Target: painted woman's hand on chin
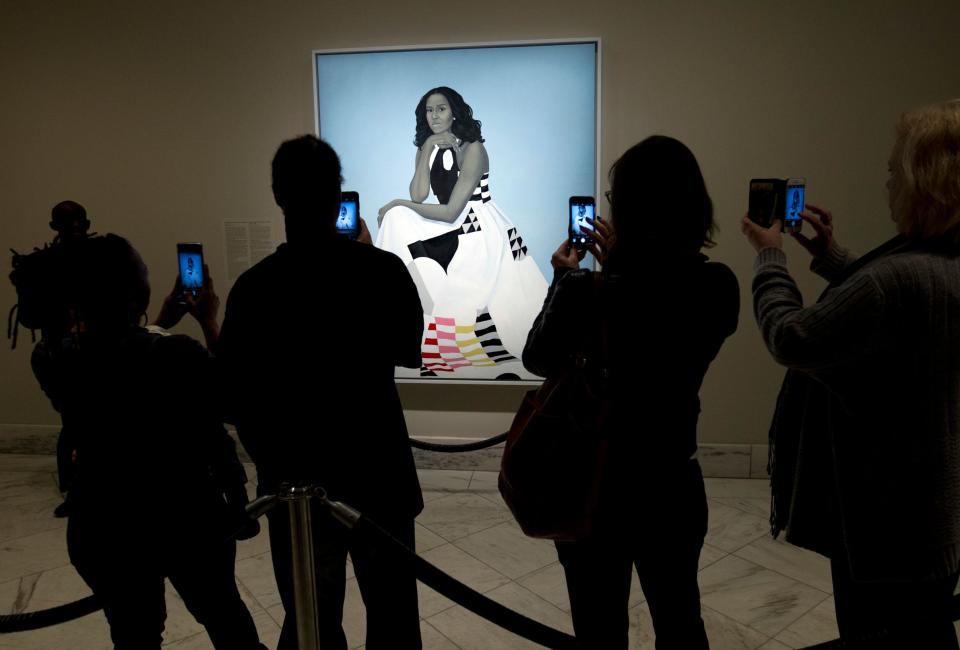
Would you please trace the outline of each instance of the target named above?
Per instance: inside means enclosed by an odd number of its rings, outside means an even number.
[[[446,132],[431,135],[427,138],[422,147],[424,151],[428,151],[434,147],[439,147],[442,149],[450,148],[459,149],[460,140],[450,131],[444,131]]]

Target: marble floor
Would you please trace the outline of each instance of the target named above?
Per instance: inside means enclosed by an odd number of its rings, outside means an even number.
[[[771,539],[767,533],[768,489],[766,480],[707,478],[711,523],[699,566],[703,616],[713,650],[799,648],[837,637],[828,567],[825,559]],[[551,543],[524,537],[497,493],[496,473],[485,470],[419,470],[427,508],[417,520],[417,551],[428,561],[497,601],[559,629],[572,632],[563,575]],[[53,456],[0,453],[0,614],[37,610],[77,599],[89,592],[68,562],[65,544],[65,521],[51,516],[60,499],[55,485]],[[483,620],[420,584],[420,610],[424,647],[432,650],[529,648],[535,646]],[[283,612],[272,575],[269,544],[265,532],[238,545],[237,576],[241,592],[251,610],[265,644],[275,648]],[[0,635],[0,650],[77,650],[110,648],[107,624],[100,612],[81,619],[37,631]],[[212,648],[204,632],[187,613],[173,588],[167,590],[168,613],[165,646],[172,648],[196,650]],[[647,606],[635,579],[631,597],[631,649],[653,649],[653,635]],[[351,648],[364,647],[364,610],[355,579],[349,571],[344,626]]]

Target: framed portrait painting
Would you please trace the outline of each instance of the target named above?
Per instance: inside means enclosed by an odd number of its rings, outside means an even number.
[[[345,191],[357,192],[360,212],[377,246],[399,256],[416,284],[425,316],[420,369],[397,368],[397,380],[433,382],[532,382],[540,379],[523,369],[520,356],[530,328],[543,303],[552,274],[549,257],[568,234],[568,197],[597,195],[599,150],[600,44],[598,38],[552,42],[474,44],[314,52],[317,133],[341,154]]]

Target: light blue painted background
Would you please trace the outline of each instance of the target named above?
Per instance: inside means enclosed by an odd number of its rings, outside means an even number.
[[[409,183],[414,172],[415,107],[427,89],[447,85],[460,93],[482,123],[482,132],[490,161],[490,187],[493,200],[516,225],[548,282],[552,278],[549,257],[567,234],[568,198],[572,195],[595,195],[596,163],[596,43],[357,53],[316,54],[319,135],[336,149],[343,163],[344,189],[360,192],[361,213],[376,239],[378,208],[396,198],[409,199]]]

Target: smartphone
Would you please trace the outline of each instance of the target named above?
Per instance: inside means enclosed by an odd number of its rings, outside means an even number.
[[[189,292],[194,298],[198,296],[203,286],[203,260],[202,243],[177,243],[180,291],[185,294]]]
[[[783,209],[782,198],[784,181],[780,179],[760,178],[750,180],[749,194],[748,215],[751,221],[763,227],[769,227],[775,218],[781,218]]]
[[[594,230],[593,221],[596,217],[595,198],[590,196],[570,196],[569,201],[569,220],[568,231],[570,244],[579,249],[585,249],[594,241],[590,234]]]
[[[804,210],[805,200],[805,179],[801,178],[791,178],[786,181],[785,204],[783,227],[783,232],[800,232],[803,221],[800,213]]]
[[[337,232],[346,236],[350,239],[356,239],[359,233],[359,193],[350,191],[343,191],[341,195],[340,211],[336,223]]]

